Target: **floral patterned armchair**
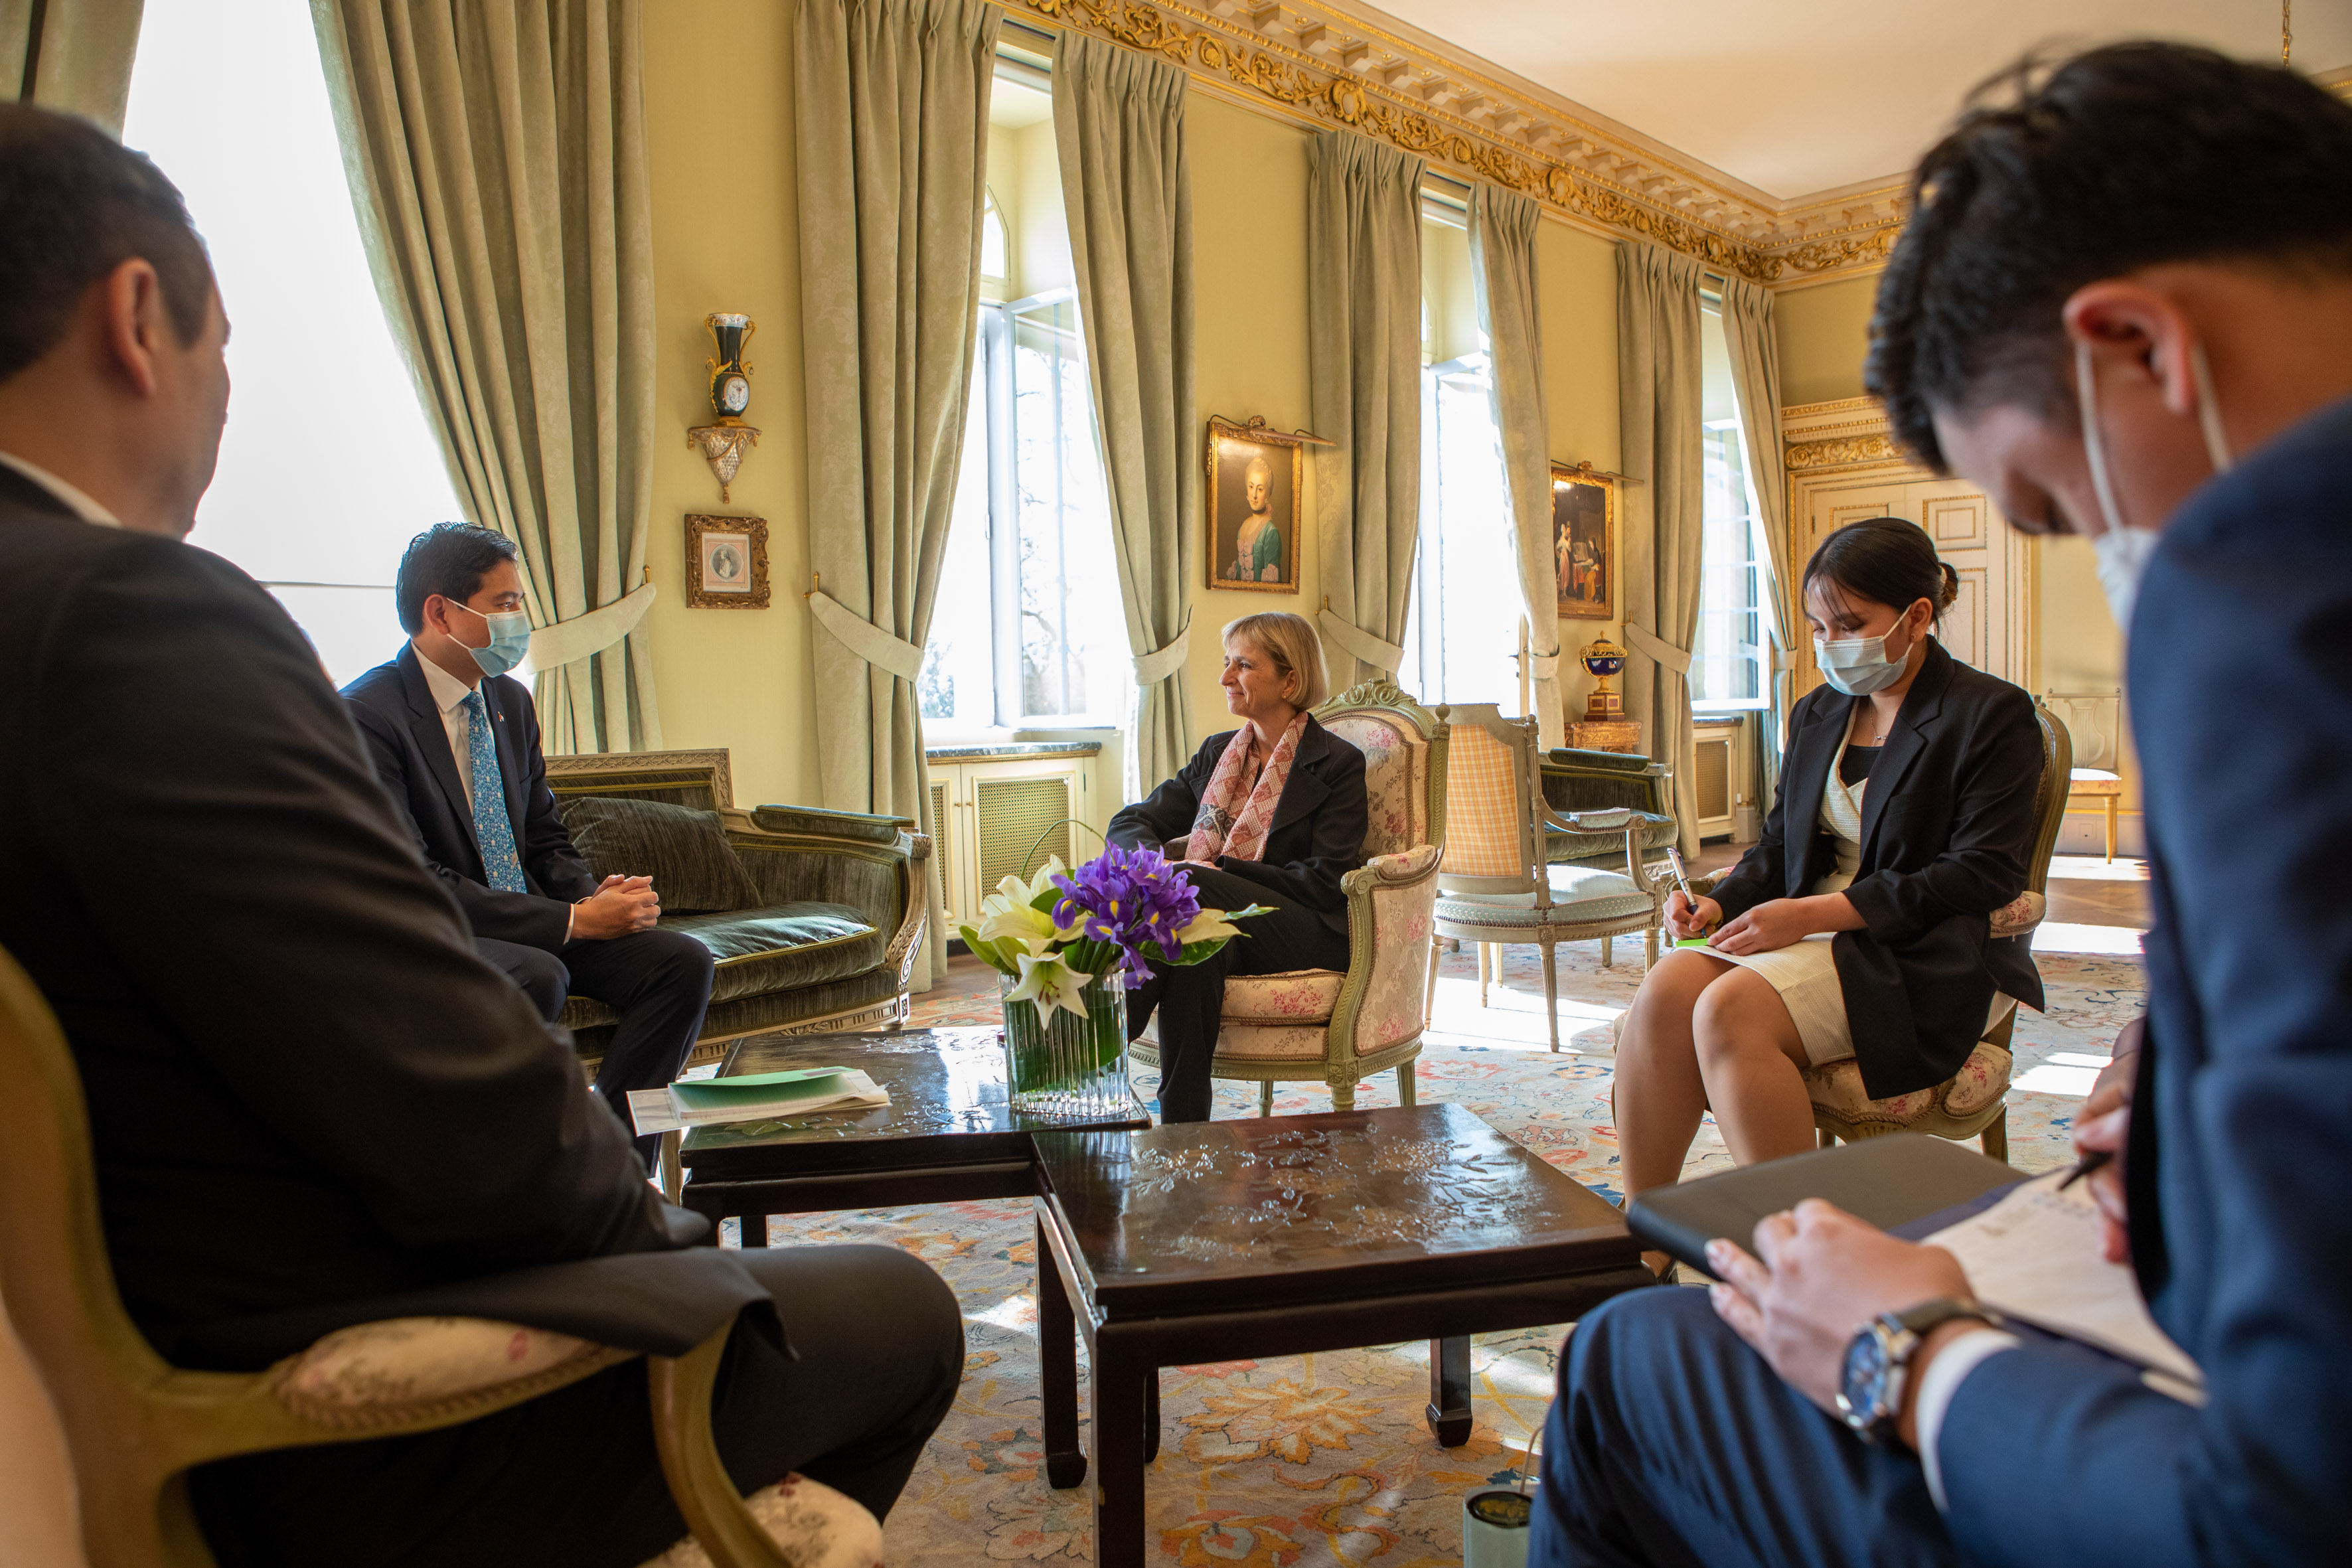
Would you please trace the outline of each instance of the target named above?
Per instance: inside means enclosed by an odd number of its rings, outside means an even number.
[[[26,1352],[51,1395],[75,1472],[83,1547],[98,1568],[212,1568],[184,1479],[197,1464],[271,1448],[362,1441],[456,1426],[544,1394],[633,1358],[634,1353],[541,1330],[471,1319],[413,1317],[341,1329],[257,1374],[184,1371],[163,1363],[128,1318],[107,1261],[79,1079],[52,1013],[22,968],[0,951],[0,1094],[14,1111],[8,1137],[0,1141],[0,1297]],[[880,1527],[857,1501],[798,1475],[743,1499],[726,1474],[710,1431],[710,1397],[730,1331],[724,1329],[680,1358],[647,1357],[655,1435],[672,1494],[693,1533],[645,1568],[880,1568]]]
[[[1349,912],[1350,962],[1347,971],[1312,970],[1228,978],[1212,1077],[1260,1082],[1260,1114],[1269,1114],[1276,1082],[1320,1081],[1329,1085],[1335,1109],[1352,1109],[1359,1081],[1394,1067],[1402,1104],[1415,1104],[1412,1067],[1427,1021],[1435,875],[1444,840],[1446,725],[1391,684],[1377,680],[1360,684],[1314,710],[1322,725],[1365,753],[1369,812],[1364,864],[1343,879]],[[1158,1066],[1156,1018],[1132,1049],[1137,1060]]]

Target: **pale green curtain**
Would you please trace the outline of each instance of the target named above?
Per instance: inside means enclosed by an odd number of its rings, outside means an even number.
[[[17,100],[83,115],[118,137],[121,132],[144,0],[0,0],[0,89]]]
[[[1624,626],[1629,653],[1625,679],[1627,712],[1643,722],[1650,755],[1673,770],[1672,795],[1683,854],[1695,855],[1699,845],[1690,787],[1695,774],[1695,749],[1688,676],[1699,599],[1703,516],[1702,389],[1699,262],[1651,243],[1618,241],[1618,334],[1622,455],[1624,473],[1641,482],[1622,488]]]
[[[547,750],[565,753],[660,747],[647,633],[639,628],[650,524],[654,303],[636,0],[310,0],[355,208],[379,291],[469,520],[517,542],[536,640],[574,660],[537,673],[535,692]]]
[[[801,0],[795,35],[802,306],[807,434],[809,552],[824,592],[813,595],[821,788],[824,806],[929,821],[928,779],[916,686],[952,511],[974,350],[984,153],[1000,9],[968,0]],[[919,991],[945,963],[945,912],[930,877],[930,945],[914,973]]]
[[[1728,277],[1723,281],[1721,318],[1727,341],[1753,498],[1769,551],[1770,581],[1767,596],[1774,657],[1769,676],[1772,705],[1760,728],[1758,753],[1761,766],[1762,801],[1769,803],[1775,796],[1788,717],[1790,654],[1801,626],[1786,508],[1787,488],[1779,417],[1781,401],[1772,296],[1759,285]]]
[[[1500,442],[1517,546],[1518,585],[1529,629],[1531,697],[1543,748],[1566,744],[1557,669],[1560,649],[1557,559],[1553,546],[1549,414],[1544,386],[1535,251],[1539,209],[1536,201],[1484,184],[1474,187],[1467,223],[1478,323],[1488,336],[1491,395]]]
[[[1066,31],[1057,41],[1053,80],[1055,131],[1092,389],[1109,498],[1115,553],[1138,692],[1128,756],[1129,797],[1173,774],[1192,752],[1185,664],[1200,500],[1194,387],[1194,314],[1190,189],[1184,132],[1187,72],[1169,61]]]
[[[1319,622],[1335,693],[1374,676],[1392,679],[1402,661],[1417,532],[1421,481],[1421,241],[1419,186],[1424,163],[1353,132],[1319,132],[1310,145],[1308,201],[1309,373],[1314,430],[1339,445],[1314,450],[1320,565],[1326,602]]]

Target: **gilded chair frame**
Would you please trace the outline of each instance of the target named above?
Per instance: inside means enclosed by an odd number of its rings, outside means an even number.
[[[1448,728],[1440,712],[1433,713],[1389,681],[1376,679],[1359,684],[1312,710],[1327,725],[1350,712],[1378,710],[1390,722],[1411,726],[1424,745],[1423,816],[1429,842],[1376,857],[1341,879],[1349,917],[1349,963],[1324,1029],[1324,1048],[1320,1058],[1264,1058],[1214,1054],[1210,1076],[1260,1084],[1259,1114],[1271,1114],[1274,1086],[1283,1082],[1322,1082],[1329,1088],[1335,1110],[1352,1109],[1358,1084],[1383,1070],[1396,1069],[1401,1104],[1416,1104],[1412,1063],[1421,1052],[1428,1020],[1429,984],[1424,977],[1420,1024],[1408,1037],[1360,1055],[1354,1043],[1380,963],[1412,961],[1414,955],[1433,963],[1428,944],[1415,940],[1409,952],[1381,952],[1376,939],[1375,898],[1433,886],[1440,857],[1433,851],[1444,844]],[[1148,1035],[1130,1045],[1130,1057],[1147,1066],[1160,1066],[1157,1039]]]
[[[1510,763],[1511,831],[1516,840],[1516,869],[1507,875],[1470,875],[1439,867],[1440,899],[1433,940],[1469,941],[1478,944],[1482,1007],[1490,970],[1488,943],[1532,942],[1541,951],[1549,1050],[1559,1051],[1556,946],[1564,942],[1600,940],[1604,967],[1612,962],[1611,944],[1616,935],[1643,934],[1646,965],[1655,965],[1664,893],[1662,885],[1653,880],[1644,861],[1648,837],[1664,817],[1632,810],[1622,830],[1627,875],[1645,910],[1587,919],[1569,919],[1554,901],[1550,878],[1551,850],[1564,834],[1589,839],[1593,834],[1554,814],[1542,789],[1543,766],[1535,718],[1505,718],[1495,703],[1440,705],[1438,715],[1456,729],[1476,727],[1502,746]],[[1446,904],[1446,896],[1454,894],[1526,896],[1527,906]]]
[[[581,1342],[567,1354],[520,1377],[423,1398],[393,1394],[329,1409],[304,1398],[297,1376],[308,1351],[254,1373],[190,1371],[166,1363],[132,1323],[120,1299],[106,1250],[80,1079],[53,1013],[20,965],[0,949],[0,1100],[12,1108],[8,1137],[0,1140],[0,1300],[57,1412],[75,1470],[83,1546],[91,1568],[215,1568],[192,1508],[187,1474],[199,1464],[265,1450],[368,1440],[451,1426],[518,1405],[635,1358],[635,1352]],[[679,1510],[719,1568],[793,1568],[728,1479],[709,1424],[709,1398],[730,1331],[723,1329],[682,1358],[647,1357],[657,1450]],[[479,1325],[468,1320],[410,1319],[402,1325],[421,1334]]]

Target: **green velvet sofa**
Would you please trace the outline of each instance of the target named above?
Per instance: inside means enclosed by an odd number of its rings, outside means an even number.
[[[660,927],[691,934],[713,951],[716,972],[711,1003],[689,1064],[718,1059],[729,1041],[760,1032],[811,1033],[896,1027],[908,1017],[911,959],[926,931],[922,889],[930,844],[907,819],[779,805],[735,808],[726,750],[549,756],[547,775],[563,819],[593,872],[652,875],[665,907]],[[597,1060],[614,1034],[617,1016],[602,1003],[575,996],[563,1016],[584,1061]]]
[[[1643,847],[1662,856],[1665,847],[1674,842],[1677,832],[1666,790],[1668,769],[1645,756],[1575,748],[1552,748],[1538,759],[1545,801],[1555,816],[1622,807],[1664,818],[1646,832]],[[1610,831],[1584,833],[1547,830],[1547,856],[1549,862],[1585,865],[1602,869],[1622,870],[1625,858],[1625,834],[1622,826]]]

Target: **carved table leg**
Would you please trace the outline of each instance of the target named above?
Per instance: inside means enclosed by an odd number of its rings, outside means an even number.
[[[1471,1399],[1471,1341],[1465,1336],[1430,1341],[1430,1402],[1425,1411],[1427,1422],[1441,1447],[1457,1447],[1470,1439],[1473,1425]]]
[[[1037,1229],[1036,1261],[1039,1298],[1038,1339],[1041,1371],[1043,1418],[1047,1479],[1051,1487],[1062,1489],[1078,1485],[1086,1478],[1087,1461],[1078,1443],[1076,1361],[1076,1327],[1072,1308],[1040,1221]]]
[[[1099,1568],[1143,1568],[1146,1562],[1144,1426],[1148,1384],[1156,1379],[1156,1369],[1139,1363],[1132,1349],[1113,1333],[1097,1332],[1094,1344],[1092,1422],[1096,1562]]]

